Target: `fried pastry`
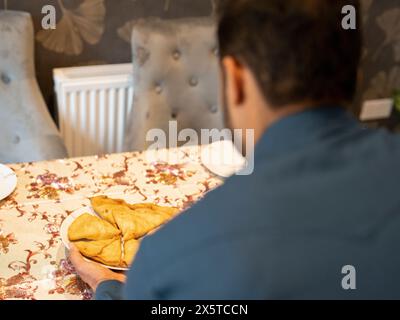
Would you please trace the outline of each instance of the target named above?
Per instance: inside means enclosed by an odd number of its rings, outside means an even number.
[[[77,218],[71,225],[68,231],[69,240],[74,242],[80,252],[85,256],[93,260],[112,267],[127,267],[131,265],[140,247],[140,243],[139,239],[148,234],[154,232],[161,226],[178,214],[179,209],[171,207],[164,207],[149,203],[129,204],[123,200],[111,199],[105,196],[98,196],[90,199],[93,209],[101,218],[89,214],[85,214]]]
[[[73,222],[69,228],[68,232],[68,236],[70,241],[86,240],[106,240],[115,238],[119,236],[121,232],[116,228],[106,221],[87,213],[80,216]]]
[[[74,242],[74,244],[80,252],[83,255],[89,258],[92,258],[96,256],[100,255],[104,248],[106,247],[116,240],[117,239],[110,239],[108,240],[93,241],[89,240],[83,241],[78,241]]]
[[[119,200],[111,199],[107,197],[103,196],[99,196],[90,199],[92,207],[97,214],[104,219],[115,226],[116,226],[116,223],[113,217],[113,210],[118,210],[124,207],[125,207],[129,206],[123,200]]]
[[[151,210],[155,212],[162,212],[172,216],[179,212],[178,208],[170,207],[164,207],[149,203],[129,204],[123,200],[117,199],[112,199],[105,196],[100,196],[91,198],[91,203],[94,210],[101,217],[114,225],[116,224],[115,220],[113,216],[113,212],[119,210],[123,210],[128,208],[132,210],[146,209]]]
[[[140,245],[140,241],[133,239],[132,240],[126,241],[125,240],[124,247],[124,255],[123,262],[126,267],[129,267],[132,263],[139,249]]]
[[[124,200],[114,199],[109,198],[106,196],[98,196],[90,199],[93,207],[94,208],[98,206],[107,205],[113,205],[111,204],[120,205],[127,205],[127,204]]]
[[[144,236],[153,230],[157,228],[165,223],[171,219],[172,215],[162,212],[156,212],[152,210],[148,209],[139,209],[135,210],[114,212],[114,218],[118,227],[122,231],[123,239],[126,241],[133,239],[138,239]]]
[[[93,257],[91,257],[92,259],[105,265],[116,267],[120,267],[122,264],[122,257],[121,240],[119,239],[115,239],[115,240],[111,242],[108,246],[104,247],[100,254],[97,255]]]
[[[176,215],[179,211],[179,209],[174,207],[165,207],[154,204],[146,203],[140,203],[142,204],[138,204],[128,205],[130,209],[134,210],[147,209],[155,212],[159,212],[164,213],[172,217],[172,216]]]
[[[140,221],[133,215],[133,211],[120,211],[114,213],[114,218],[116,222],[118,227],[122,231],[123,239],[126,241],[139,238],[146,234],[151,229],[151,225],[150,225],[144,221]]]

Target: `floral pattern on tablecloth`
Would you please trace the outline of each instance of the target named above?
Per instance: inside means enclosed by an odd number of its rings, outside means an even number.
[[[60,227],[65,218],[77,209],[90,206],[89,197],[102,194],[123,199],[131,203],[148,202],[179,207],[182,211],[190,206],[223,182],[206,170],[200,163],[200,147],[188,147],[156,152],[130,153],[42,162],[9,165],[18,175],[18,186],[11,196],[0,202],[0,299],[92,299],[92,292],[75,273],[74,269],[66,257],[65,249],[60,237]]]

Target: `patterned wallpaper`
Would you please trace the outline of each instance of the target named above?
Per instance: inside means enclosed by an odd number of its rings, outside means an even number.
[[[0,0],[0,9],[24,10],[31,13],[34,20],[36,36],[36,58],[37,74],[41,88],[51,111],[53,111],[54,103],[52,76],[52,69],[57,67],[130,62],[131,56],[129,38],[132,23],[135,19],[150,16],[157,16],[165,19],[193,16],[203,16],[210,15],[213,10],[213,0]],[[359,101],[363,99],[380,98],[390,96],[393,90],[400,87],[400,0],[361,0],[364,6],[363,19],[365,34],[365,46],[363,60],[363,79],[360,84]],[[53,4],[57,9],[58,28],[53,31],[44,31],[39,27],[42,18],[41,7],[47,4]]]
[[[379,98],[389,97],[394,89],[400,89],[400,0],[361,0],[364,6],[363,23],[364,21],[365,44],[363,60],[363,78],[361,94],[364,99]]]

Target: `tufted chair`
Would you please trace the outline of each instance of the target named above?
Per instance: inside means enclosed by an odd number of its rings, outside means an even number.
[[[128,133],[126,139],[126,150],[143,150],[155,142],[145,140],[148,130],[156,128],[161,129],[169,136],[169,121],[177,120],[178,132],[183,129],[194,129],[199,135],[201,129],[223,129],[223,117],[221,97],[218,51],[215,22],[210,18],[196,18],[173,20],[162,20],[155,18],[139,20],[133,27],[132,38],[134,95],[132,111],[128,120]]]
[[[34,40],[32,19],[28,13],[12,11],[0,11],[0,117],[1,121],[0,130],[0,162],[7,163],[25,162],[61,158],[66,157],[66,151],[57,129],[49,114],[35,78],[34,61]]]

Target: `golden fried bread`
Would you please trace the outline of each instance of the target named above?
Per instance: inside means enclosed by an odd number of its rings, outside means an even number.
[[[157,216],[162,218],[168,220],[174,217],[179,211],[179,209],[171,207],[163,207],[155,205],[149,205],[151,206],[141,208],[137,208],[134,212],[135,214],[144,215],[148,215]]]
[[[173,218],[176,211],[171,210],[167,210],[167,211],[155,209],[154,208],[152,209],[138,209],[133,212],[133,213],[138,220],[146,221],[147,223],[151,225],[151,229],[154,229],[166,223]]]
[[[85,256],[103,264],[113,267],[127,267],[131,265],[139,249],[140,243],[139,239],[148,234],[154,232],[161,226],[178,214],[179,209],[171,207],[163,207],[153,204],[146,203],[134,204],[129,204],[123,200],[113,199],[103,196],[99,196],[90,199],[92,205],[94,210],[101,218],[89,214],[85,214],[77,218],[71,225],[68,231],[69,240],[74,242],[80,252]]]
[[[126,241],[125,240],[124,247],[124,255],[123,262],[127,268],[128,267],[132,264],[132,263],[139,249],[140,245],[140,241],[133,239],[132,240]]]
[[[92,259],[101,263],[105,265],[116,267],[120,267],[122,264],[122,257],[121,240],[117,239],[113,241],[101,251],[101,253],[92,258]]]
[[[114,212],[114,218],[118,227],[122,231],[123,239],[126,241],[133,239],[138,239],[144,236],[153,230],[157,228],[167,222],[171,217],[170,215],[161,212],[157,212],[147,209],[139,209],[137,210],[124,211]]]
[[[116,226],[115,219],[114,221],[113,214],[113,210],[117,210],[128,206],[123,200],[116,200],[103,196],[99,196],[90,199],[92,207],[97,214],[104,219],[115,226]]]
[[[170,220],[179,210],[176,208],[161,207],[153,204],[134,204],[136,205],[120,206],[113,209],[113,216],[117,226],[121,230],[124,240],[126,241],[134,239],[139,239]]]
[[[137,210],[145,209],[150,210],[157,213],[164,213],[169,216],[172,217],[178,213],[179,211],[179,209],[174,207],[164,207],[154,204],[145,203],[141,204],[137,204],[129,205],[129,208],[136,211]]]
[[[179,208],[169,207],[164,207],[149,203],[129,204],[123,200],[117,199],[111,199],[105,196],[100,196],[91,198],[91,203],[94,210],[99,215],[104,219],[113,224],[115,224],[114,218],[112,216],[112,211],[119,210],[123,210],[124,208],[128,208],[132,210],[144,209],[148,209],[157,212],[164,212],[172,216],[179,212]]]
[[[107,239],[109,240],[91,241],[93,240],[78,241],[74,242],[74,244],[80,252],[83,255],[90,258],[100,255],[104,248],[106,247],[116,240],[117,239]]]
[[[126,202],[122,200],[116,199],[112,199],[105,196],[98,196],[90,199],[93,207],[94,208],[98,206],[114,204],[118,205],[118,204],[122,205],[126,204]]]
[[[102,218],[113,225],[114,226],[116,226],[116,223],[113,216],[113,208],[112,208],[108,205],[104,205],[102,206],[98,206],[94,211]]]
[[[151,226],[145,221],[141,221],[137,219],[134,215],[132,210],[127,211],[114,212],[114,218],[116,222],[118,227],[122,231],[123,239],[126,241],[134,239],[138,239],[149,232],[151,230]]]
[[[119,236],[121,232],[116,228],[106,221],[87,213],[80,216],[73,222],[69,228],[68,232],[68,236],[70,241],[86,240],[106,240],[115,238]]]

